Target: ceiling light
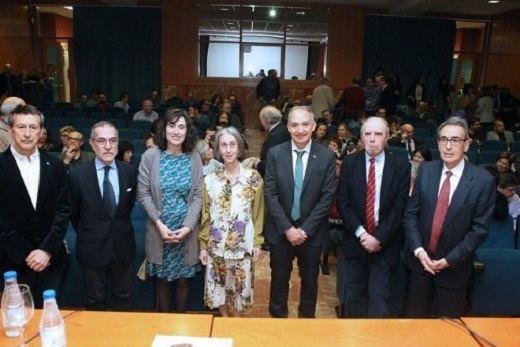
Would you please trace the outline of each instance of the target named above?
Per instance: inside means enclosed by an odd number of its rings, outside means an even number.
[[[496,4],[500,2],[499,0],[489,0],[488,3],[492,4]]]
[[[269,16],[272,17],[276,17],[276,13],[277,14],[275,9],[271,9],[269,12]]]
[[[71,6],[64,6],[65,9],[69,10],[73,10],[73,7]]]
[[[298,11],[294,13],[296,13],[296,15],[305,15],[306,14],[305,11]]]
[[[229,8],[228,8],[222,7],[224,8],[220,8],[221,11],[229,11]]]

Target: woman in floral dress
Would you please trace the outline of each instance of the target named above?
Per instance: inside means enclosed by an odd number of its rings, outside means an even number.
[[[213,172],[204,178],[203,191],[203,203],[200,239],[200,260],[206,266],[205,295],[205,304],[211,308],[218,308],[221,315],[225,317],[231,315],[240,316],[245,309],[250,308],[253,302],[254,262],[258,259],[260,252],[260,247],[263,242],[262,232],[264,220],[263,180],[256,170],[244,168],[239,161],[244,151],[244,145],[239,132],[233,127],[220,129],[216,135],[216,145],[217,151],[224,163],[224,167]]]
[[[167,111],[156,132],[156,139],[157,146],[146,151],[142,158],[139,170],[138,185],[138,197],[148,216],[146,228],[146,244],[147,274],[156,280],[156,293],[159,312],[169,312],[172,284],[175,283],[177,312],[185,312],[189,290],[189,281],[200,269],[198,258],[198,224],[202,202],[201,188],[202,184],[202,163],[199,154],[193,151],[196,139],[196,133],[189,116],[185,111],[173,109]]]

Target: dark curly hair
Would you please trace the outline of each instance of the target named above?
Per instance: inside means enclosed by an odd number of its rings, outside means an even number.
[[[166,139],[166,128],[170,123],[173,124],[177,123],[180,118],[184,118],[186,122],[187,129],[186,136],[181,148],[183,153],[188,153],[192,152],[197,141],[197,136],[196,131],[193,125],[191,118],[187,112],[176,108],[172,108],[167,110],[162,120],[157,125],[155,137],[155,142],[160,150],[166,150],[168,143]]]

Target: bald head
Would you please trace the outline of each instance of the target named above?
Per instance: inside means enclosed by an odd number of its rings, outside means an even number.
[[[3,101],[1,106],[0,107],[0,114],[2,117],[6,117],[13,112],[14,108],[15,109],[19,106],[26,106],[26,104],[24,100],[18,97],[8,97]]]

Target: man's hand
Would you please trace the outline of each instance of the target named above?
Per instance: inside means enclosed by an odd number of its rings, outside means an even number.
[[[306,241],[307,236],[305,232],[301,229],[299,228],[291,227],[290,229],[285,232],[287,238],[291,245],[296,246],[301,244]]]
[[[381,245],[378,239],[371,235],[367,232],[364,232],[360,237],[360,243],[363,248],[369,253],[373,253],[377,252],[381,250]]]
[[[427,251],[421,250],[417,255],[417,257],[423,266],[425,271],[429,272],[433,275],[435,275],[437,271],[434,268],[434,264],[426,252]]]
[[[66,165],[70,164],[70,163],[74,158],[77,152],[76,150],[69,147],[64,154],[63,163]]]
[[[446,268],[450,266],[444,257],[443,259],[437,260],[432,261],[432,269],[437,273]]]
[[[45,251],[39,249],[35,249],[37,250],[34,250],[27,256],[25,260],[29,268],[36,272],[40,272],[44,270],[50,265],[50,261],[51,257],[49,253]]]

